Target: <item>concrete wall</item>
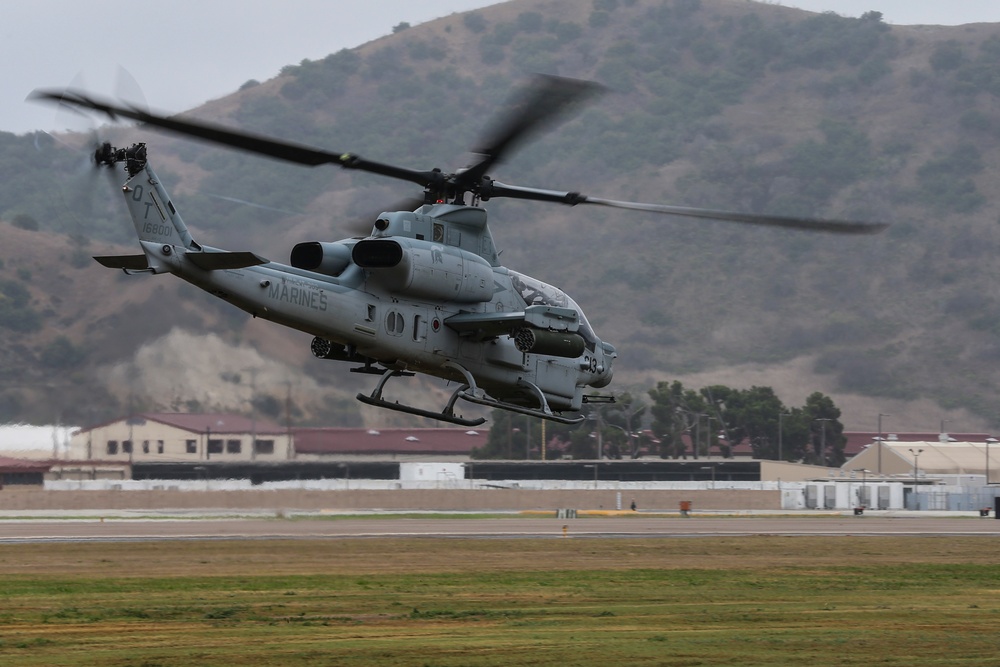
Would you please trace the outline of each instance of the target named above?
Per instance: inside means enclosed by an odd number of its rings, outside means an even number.
[[[601,490],[456,489],[315,491],[298,489],[265,490],[203,491],[147,490],[141,491],[50,491],[39,489],[16,489],[9,487],[0,491],[0,510],[93,509],[141,510],[145,509],[308,510],[378,509],[395,510],[462,510],[466,511],[558,509],[617,509],[619,500],[623,509],[627,509],[634,498],[639,510],[658,510],[677,511],[682,500],[692,502],[695,515],[700,510],[776,510],[781,508],[781,492],[776,490],[640,490],[632,492]]]

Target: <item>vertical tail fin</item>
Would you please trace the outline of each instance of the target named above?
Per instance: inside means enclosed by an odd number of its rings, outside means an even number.
[[[126,167],[130,176],[123,187],[123,194],[140,241],[179,246],[190,249],[201,249],[193,239],[182,218],[175,208],[169,196],[145,158],[145,145],[139,144],[130,148]]]

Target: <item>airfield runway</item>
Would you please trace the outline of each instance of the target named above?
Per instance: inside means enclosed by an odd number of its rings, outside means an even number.
[[[1000,522],[989,518],[951,517],[881,517],[869,516],[769,517],[765,516],[682,518],[611,517],[578,519],[512,517],[492,519],[402,518],[340,518],[306,517],[290,519],[276,518],[186,518],[140,519],[118,518],[38,519],[24,518],[0,521],[0,543],[103,541],[316,539],[425,537],[478,539],[509,538],[712,537],[758,535],[803,536],[880,536],[995,536],[1000,535]]]

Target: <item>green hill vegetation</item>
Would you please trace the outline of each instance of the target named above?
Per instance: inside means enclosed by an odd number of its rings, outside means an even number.
[[[505,182],[578,191],[596,196],[750,211],[892,222],[881,237],[843,238],[506,201],[490,202],[491,225],[506,264],[567,289],[582,306],[602,337],[619,347],[619,387],[641,395],[665,379],[752,364],[780,366],[801,359],[836,392],[901,401],[931,400],[943,410],[962,410],[997,425],[1000,284],[997,176],[1000,169],[1000,26],[888,26],[876,10],[855,19],[733,0],[517,0],[415,26],[398,25],[393,34],[358,48],[287,66],[273,81],[249,82],[232,95],[193,111],[193,115],[292,140],[418,168],[462,166],[487,121],[527,73],[540,71],[598,81],[608,90],[576,116],[525,145],[492,175]],[[353,224],[418,192],[374,175],[297,167],[132,128],[106,129],[120,143],[143,141],[192,229],[213,245],[250,247],[279,260],[297,240],[347,237]],[[32,263],[20,252],[2,258],[0,324],[21,352],[7,356],[22,375],[54,386],[63,419],[85,418],[66,383],[97,382],[111,364],[130,363],[137,349],[176,326],[197,333],[213,330],[232,345],[254,344],[263,356],[278,356],[332,391],[345,373],[260,343],[263,336],[242,317],[187,291],[174,319],[157,313],[158,328],[134,322],[136,314],[152,312],[151,294],[109,307],[82,309],[71,319],[51,297],[64,284],[50,279],[57,258]],[[131,243],[123,208],[85,176],[83,155],[44,134],[0,135],[0,215],[16,233],[59,238],[58,274],[83,283],[102,271],[85,259],[107,245]],[[51,420],[30,392],[13,380],[0,388],[0,418]],[[302,419],[358,421],[363,418],[351,401],[331,398],[302,412]],[[99,414],[123,409],[121,390],[100,399]],[[172,300],[175,288],[157,281],[158,299]],[[281,339],[304,350],[302,337]]]

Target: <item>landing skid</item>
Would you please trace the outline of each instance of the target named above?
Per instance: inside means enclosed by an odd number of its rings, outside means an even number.
[[[486,418],[466,419],[454,414],[454,406],[461,393],[468,389],[468,385],[463,385],[453,393],[444,410],[439,413],[396,402],[389,402],[382,398],[383,388],[390,378],[410,374],[395,370],[387,370],[382,376],[374,391],[369,395],[358,393],[356,397],[359,401],[372,406],[396,411],[468,427],[478,426],[486,422]]]
[[[486,418],[468,419],[455,415],[454,406],[459,398],[476,404],[567,424],[578,424],[585,420],[584,416],[571,418],[558,415],[552,412],[543,392],[534,384],[523,380],[518,381],[518,385],[532,393],[539,402],[539,407],[535,408],[518,405],[494,399],[477,388],[474,378],[468,370],[456,363],[448,361],[442,365],[464,376],[465,383],[453,392],[445,408],[440,413],[394,402],[390,402],[382,398],[383,389],[390,378],[413,374],[398,370],[389,370],[385,371],[371,395],[358,393],[356,398],[365,404],[463,426],[473,427],[485,423]]]
[[[566,424],[577,424],[583,422],[586,417],[570,418],[557,415],[546,408],[545,410],[512,404],[500,401],[487,396],[476,396],[464,391],[459,397],[464,400],[490,407],[503,409],[509,411]]]
[[[466,369],[452,362],[446,362],[446,366],[461,373],[465,379],[467,385],[454,392],[453,401],[456,396],[464,400],[489,407],[496,408],[567,424],[576,424],[582,422],[586,417],[569,418],[554,414],[550,408],[544,394],[536,385],[523,379],[518,381],[518,386],[529,390],[539,402],[539,408],[526,407],[497,400],[478,390],[473,377]]]

